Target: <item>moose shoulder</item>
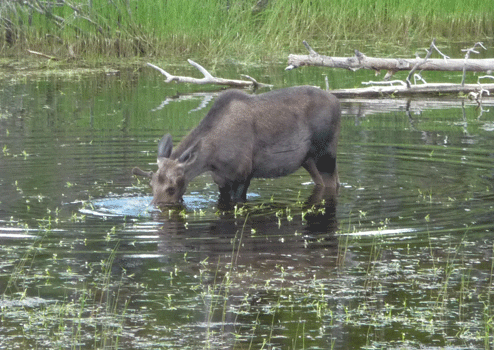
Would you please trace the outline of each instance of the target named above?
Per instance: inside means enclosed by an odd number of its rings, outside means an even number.
[[[249,95],[239,90],[229,90],[221,94],[201,122],[174,149],[170,134],[163,136],[158,146],[158,169],[155,173],[142,171],[138,168],[133,168],[133,174],[149,177],[153,193],[153,204],[160,206],[180,202],[189,182],[203,172],[210,171],[214,182],[219,186],[220,202],[238,202],[245,201],[248,187],[252,178],[271,178],[285,176],[295,171],[302,166],[309,172],[316,186],[330,188],[336,191],[339,185],[336,160],[338,139],[340,128],[340,106],[336,97],[327,92],[315,87],[304,86],[287,88],[256,95]]]

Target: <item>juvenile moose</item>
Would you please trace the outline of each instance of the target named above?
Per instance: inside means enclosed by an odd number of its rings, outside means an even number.
[[[257,95],[250,95],[237,90],[229,90],[221,94],[201,122],[173,150],[172,137],[167,133],[158,144],[157,172],[146,172],[138,168],[133,169],[132,174],[149,177],[153,193],[152,203],[159,206],[181,202],[188,183],[201,173],[211,171],[214,182],[219,186],[221,203],[245,202],[248,187],[252,178],[272,178],[284,176],[294,172],[302,166],[309,172],[316,186],[338,190],[339,183],[336,160],[338,139],[340,128],[340,104],[335,96],[318,88],[306,86],[286,88]]]

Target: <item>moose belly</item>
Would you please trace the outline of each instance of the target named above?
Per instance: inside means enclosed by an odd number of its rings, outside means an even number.
[[[308,151],[304,148],[270,148],[259,153],[255,158],[253,164],[253,170],[252,175],[256,178],[272,178],[285,176],[294,172],[300,168],[302,163]]]

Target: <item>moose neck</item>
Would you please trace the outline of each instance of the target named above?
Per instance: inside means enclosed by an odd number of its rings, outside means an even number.
[[[207,150],[202,147],[196,145],[199,143],[196,139],[195,142],[186,142],[191,139],[188,137],[182,141],[172,153],[170,157],[171,159],[175,159],[183,164],[184,168],[184,175],[187,183],[199,175],[208,170],[207,162],[208,156]]]
[[[195,160],[185,165],[184,172],[185,178],[187,183],[199,175],[207,171],[208,169],[205,160],[206,158],[199,154]]]

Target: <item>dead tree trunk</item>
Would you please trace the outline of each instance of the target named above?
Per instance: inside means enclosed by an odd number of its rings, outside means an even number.
[[[412,85],[409,89],[406,84],[398,85],[390,85],[386,86],[378,85],[362,88],[341,89],[331,90],[331,93],[340,98],[374,98],[396,96],[404,97],[407,96],[435,96],[447,94],[462,94],[472,99],[476,100],[490,94],[490,92],[494,92],[494,84],[484,84],[480,85],[474,84],[464,84],[463,86],[460,84],[438,83],[431,83],[429,84]]]
[[[483,72],[494,71],[494,59],[450,59],[445,56],[441,59],[429,59],[425,60],[419,57],[407,59],[397,58],[382,58],[368,57],[355,49],[355,56],[351,57],[333,57],[317,54],[304,40],[304,44],[309,51],[309,55],[300,55],[290,54],[288,57],[288,65],[285,70],[289,70],[303,66],[317,66],[333,68],[340,68],[352,70],[365,69],[369,69],[378,71],[382,70],[386,70],[394,72],[405,70],[410,71],[414,66],[419,65],[418,70],[451,71],[470,71]]]

